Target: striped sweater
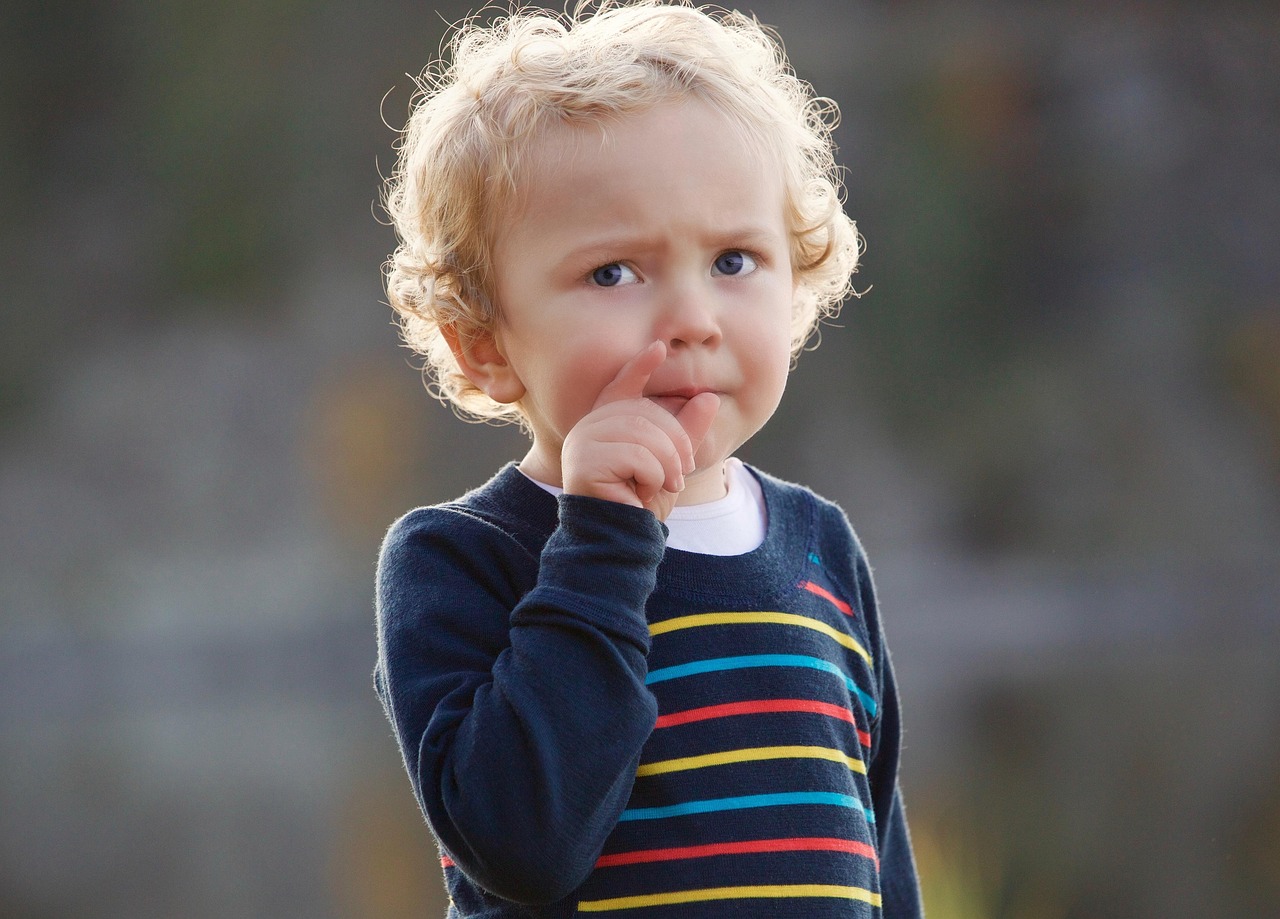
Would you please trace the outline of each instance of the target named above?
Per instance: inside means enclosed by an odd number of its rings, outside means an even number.
[[[720,917],[916,917],[922,914],[897,778],[900,731],[896,691],[866,560],[841,510],[805,489],[757,473],[769,513],[765,543],[745,556],[715,557],[664,549],[663,527],[649,512],[581,496],[551,497],[509,465],[487,484],[452,504],[414,510],[391,527],[381,551],[377,585],[378,655],[374,684],[392,724],[418,801],[440,846],[453,917],[562,917],[590,913],[629,919]]]

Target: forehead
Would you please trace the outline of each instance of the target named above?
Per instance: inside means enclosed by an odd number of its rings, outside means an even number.
[[[560,224],[576,221],[601,223],[688,218],[710,223],[783,215],[784,171],[777,155],[739,124],[702,100],[690,98],[665,102],[639,112],[588,123],[558,124],[531,142],[524,155],[509,218],[550,219]]]

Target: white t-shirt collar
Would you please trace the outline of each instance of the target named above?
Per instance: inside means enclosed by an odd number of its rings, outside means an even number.
[[[703,504],[675,506],[665,522],[668,529],[667,548],[709,555],[728,556],[745,554],[759,547],[764,540],[767,524],[767,514],[761,485],[738,458],[730,457],[725,464],[727,493],[723,498]],[[564,489],[541,482],[525,475],[551,495],[560,495]]]

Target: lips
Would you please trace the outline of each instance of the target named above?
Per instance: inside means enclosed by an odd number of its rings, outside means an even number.
[[[714,390],[702,388],[683,388],[681,389],[655,393],[647,395],[646,398],[658,405],[671,414],[677,415],[692,398],[704,392],[710,392]]]
[[[674,395],[659,395],[646,397],[650,400],[668,412],[673,415],[678,415],[689,400],[689,397]]]

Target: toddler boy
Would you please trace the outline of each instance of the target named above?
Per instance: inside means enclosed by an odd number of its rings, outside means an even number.
[[[791,364],[819,320],[848,294],[859,238],[842,208],[825,104],[792,75],[777,44],[750,18],[640,2],[563,18],[521,12],[491,28],[465,25],[452,41],[452,65],[428,76],[406,127],[386,200],[401,241],[388,266],[388,291],[408,342],[425,357],[440,395],[474,417],[519,421],[533,441],[526,456],[454,503],[415,510],[393,525],[382,548],[377,579],[378,651],[375,685],[397,736],[414,791],[441,849],[453,917],[555,917],[597,912],[633,917],[913,917],[922,914],[897,777],[900,734],[897,696],[866,559],[841,510],[810,492],[745,466],[733,455],[776,411]]]

